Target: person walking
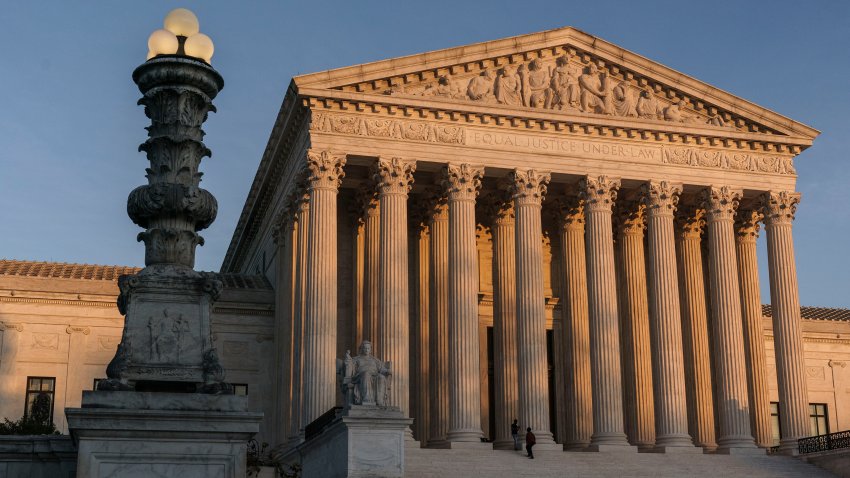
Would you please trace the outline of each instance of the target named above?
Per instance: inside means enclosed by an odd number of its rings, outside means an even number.
[[[532,431],[531,427],[528,426],[525,440],[526,442],[526,446],[527,454],[528,458],[532,459],[534,458],[532,449],[536,442],[536,438]]]
[[[514,419],[511,425],[511,435],[513,440],[514,446],[514,450],[520,450],[519,427],[517,419]]]

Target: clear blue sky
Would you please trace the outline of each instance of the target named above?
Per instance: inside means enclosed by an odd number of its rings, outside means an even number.
[[[217,221],[203,233],[208,244],[198,250],[197,269],[214,270],[219,268],[290,78],[294,75],[571,25],[823,131],[821,138],[798,158],[799,188],[803,195],[795,230],[801,301],[804,305],[850,307],[850,254],[846,253],[850,229],[850,173],[847,166],[850,135],[850,2],[736,1],[621,1],[429,1],[425,2],[323,1],[230,2],[202,1],[5,2],[0,12],[0,257],[89,263],[142,265],[144,247],[134,239],[140,229],[129,221],[125,209],[127,193],[145,181],[146,158],[135,150],[145,138],[146,117],[136,104],[139,94],[129,75],[145,59],[147,38],[171,8],[191,8],[200,18],[201,30],[212,37],[217,47],[213,63],[227,83],[205,128],[213,157],[203,162],[204,187],[214,193],[221,205]],[[766,264],[762,239],[761,276],[764,302],[768,302]]]

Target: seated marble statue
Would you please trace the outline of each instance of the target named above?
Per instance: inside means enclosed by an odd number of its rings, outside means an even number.
[[[370,341],[363,341],[360,346],[358,355],[352,358],[348,350],[344,359],[337,359],[337,372],[341,380],[341,386],[346,408],[352,405],[377,406],[382,407],[386,406],[391,364],[380,360],[372,356],[372,346]]]

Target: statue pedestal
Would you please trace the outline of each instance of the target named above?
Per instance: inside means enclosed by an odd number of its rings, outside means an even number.
[[[396,408],[352,405],[348,410],[335,409],[308,425],[306,441],[297,447],[301,456],[302,474],[303,478],[320,477],[386,477],[401,478],[404,474],[405,432],[413,421]]]
[[[230,395],[212,395],[192,393],[177,393],[117,391],[85,391],[83,395],[81,408],[66,408],[66,414],[70,431],[78,448],[77,478],[176,476],[183,478],[205,477],[226,478],[245,478],[247,441],[258,432],[263,413],[247,412],[247,397]]]

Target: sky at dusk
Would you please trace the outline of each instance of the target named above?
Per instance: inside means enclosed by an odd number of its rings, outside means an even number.
[[[0,11],[0,258],[143,266],[144,247],[134,239],[141,230],[126,217],[126,195],[145,180],[146,157],[136,149],[146,138],[147,117],[136,103],[140,95],[131,78],[132,70],[145,60],[147,38],[173,7],[192,9],[217,48],[211,64],[225,77],[225,87],[215,102],[218,110],[205,124],[206,143],[214,155],[202,163],[203,187],[218,197],[219,218],[203,235],[207,244],[198,249],[196,270],[219,270],[291,76],[566,26],[575,27],[822,131],[815,144],[797,158],[798,188],[803,197],[794,226],[801,304],[850,308],[850,169],[850,51],[850,2],[842,1],[646,1],[642,2],[568,1],[469,1],[247,2],[189,1],[149,1],[60,1],[4,2]],[[759,243],[763,302],[769,302],[764,237]]]

